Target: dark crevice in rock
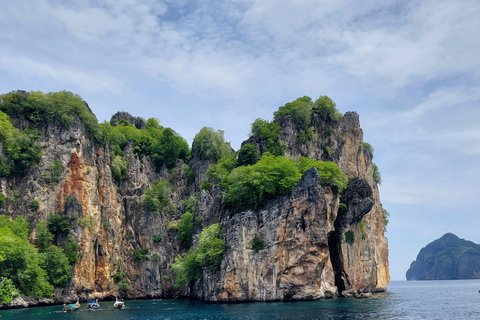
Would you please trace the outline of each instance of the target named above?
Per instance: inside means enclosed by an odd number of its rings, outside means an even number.
[[[345,268],[344,257],[342,250],[343,234],[350,225],[360,223],[363,217],[372,209],[375,202],[372,190],[367,181],[360,179],[354,179],[349,181],[347,187],[340,198],[340,202],[346,205],[347,209],[340,208],[334,223],[335,230],[329,233],[328,238],[330,256],[335,277],[335,284],[340,295],[344,291],[351,289],[352,286]]]

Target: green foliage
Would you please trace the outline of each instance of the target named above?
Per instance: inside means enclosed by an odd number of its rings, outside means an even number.
[[[18,200],[20,196],[20,191],[17,189],[13,189],[8,192],[8,196],[7,199],[11,204],[16,205]]]
[[[202,190],[209,191],[211,187],[211,183],[206,180],[202,182],[199,187],[201,191]]]
[[[48,171],[43,175],[44,179],[48,182],[58,182],[63,170],[62,163],[58,160],[54,160],[50,165]]]
[[[125,294],[126,293],[132,290],[133,289],[131,285],[125,281],[122,281],[118,286],[119,291]]]
[[[348,210],[348,208],[346,204],[342,203],[340,203],[339,206],[339,213],[343,213],[342,214],[347,212]]]
[[[115,273],[111,276],[114,280],[115,283],[120,283],[120,282],[124,281],[126,275],[125,272],[122,271],[121,268],[118,268],[116,273]]]
[[[366,142],[364,142],[363,145],[365,149],[366,150],[373,155],[372,156],[373,158],[374,148],[371,146],[372,145]]]
[[[327,96],[320,96],[313,104],[313,112],[318,113],[322,115],[327,116],[334,120],[338,121],[342,116],[342,114],[338,112],[335,102],[332,100]]]
[[[111,162],[110,170],[111,168],[112,177],[117,184],[117,185],[121,185],[126,174],[127,174],[128,170],[124,160],[120,155],[113,155],[113,159],[112,157]]]
[[[301,177],[299,170],[295,161],[281,156],[277,157],[266,152],[257,163],[251,166],[243,167],[238,167],[231,172],[228,184],[226,189],[227,193],[223,200],[224,206],[233,208],[237,212],[250,209],[256,210],[264,207],[268,201],[279,195],[286,194],[292,190]]]
[[[378,167],[374,162],[373,165],[373,179],[377,184],[381,184],[382,180],[381,179],[381,174]]]
[[[0,109],[11,117],[16,118],[22,115],[33,123],[37,128],[47,122],[53,121],[59,124],[66,129],[70,129],[76,117],[80,118],[85,127],[88,136],[92,139],[97,139],[100,133],[97,119],[80,96],[67,91],[63,91],[51,93],[33,92],[28,93],[20,91],[15,91],[10,93],[2,95],[0,101]]]
[[[182,215],[179,223],[178,224],[178,229],[177,238],[180,243],[180,246],[185,249],[189,249],[192,245],[192,235],[194,222],[193,218],[193,214],[189,212],[187,212]]]
[[[266,141],[266,151],[276,156],[283,155],[284,149],[284,143],[280,140],[280,136],[282,132],[282,128],[278,123],[274,122],[269,122],[262,119],[258,118],[251,124],[251,134],[258,136],[262,140]]]
[[[42,259],[35,247],[28,242],[28,222],[26,226],[23,218],[13,220],[5,216],[0,216],[0,277],[11,279],[13,284],[24,294],[34,297],[51,297],[53,293],[53,286],[46,281],[47,277],[45,270],[41,268],[40,263]],[[5,285],[10,286],[10,282]]]
[[[209,127],[203,127],[195,137],[192,146],[192,152],[196,155],[200,157],[200,159],[212,160],[212,161],[216,162],[233,151],[229,144],[226,143],[224,137],[224,131],[220,130],[215,131]]]
[[[111,146],[114,156],[111,157],[112,161],[117,156],[123,156],[123,150],[129,142],[134,144],[133,152],[139,157],[149,156],[155,164],[158,170],[165,164],[170,169],[174,167],[177,159],[188,160],[190,156],[190,151],[187,142],[173,130],[170,128],[165,128],[161,127],[156,119],[151,118],[146,121],[147,129],[138,129],[126,121],[122,121],[118,126],[113,127],[109,123],[105,122],[100,125],[101,133],[101,141]],[[122,167],[117,163],[116,173],[117,179],[122,171]]]
[[[39,252],[44,252],[48,249],[50,242],[54,240],[54,236],[49,230],[47,226],[47,222],[41,222],[37,224],[36,229],[36,233],[35,237]]]
[[[93,217],[91,216],[87,216],[89,217],[83,218],[83,217],[78,219],[78,222],[79,226],[84,227],[82,228],[86,227],[91,230],[92,230],[93,226]]]
[[[48,230],[54,234],[67,233],[71,230],[70,229],[71,225],[67,217],[62,217],[60,214],[56,213],[50,215],[47,221]]]
[[[75,203],[77,200],[75,196],[76,195],[70,194],[66,197],[66,203],[68,204]]]
[[[360,223],[360,227],[362,238],[362,240],[365,240],[366,238],[365,223],[366,222],[362,221]]]
[[[177,159],[181,159],[186,161],[190,156],[190,152],[189,147],[187,142],[173,130],[170,128],[165,128],[161,137],[158,143],[161,150],[157,153],[152,155],[153,160],[156,162],[157,166],[163,162],[169,168],[173,168],[175,165]]]
[[[203,268],[207,268],[214,269],[220,265],[223,253],[223,241],[219,238],[221,229],[219,224],[214,224],[204,229],[203,229],[199,237],[199,243],[196,249],[191,248],[187,253],[176,257],[175,261],[172,265],[172,270],[176,276],[175,288],[184,288],[190,281],[200,278],[203,272]]]
[[[0,227],[7,227],[18,237],[27,240],[28,238],[29,230],[29,226],[27,221],[21,216],[20,215],[17,219],[13,220],[9,217],[4,215],[0,215]]]
[[[78,254],[80,246],[79,244],[75,242],[69,237],[66,244],[65,245],[65,254],[67,258],[70,265],[73,265],[77,263],[78,259]]]
[[[138,249],[134,251],[134,259],[136,260],[143,261],[141,262],[148,260],[149,249]]]
[[[386,232],[386,228],[389,223],[390,214],[386,209],[382,209],[383,222],[384,224],[385,230]]]
[[[340,192],[346,187],[348,180],[340,168],[335,163],[326,161],[315,161],[311,159],[304,157],[300,157],[298,164],[300,171],[302,174],[309,169],[313,167],[316,167],[319,173],[320,179],[320,184],[323,186],[328,186],[335,187],[339,188]]]
[[[30,202],[30,206],[29,206],[32,211],[36,211],[38,210],[40,206],[38,201],[36,200],[34,200]]]
[[[162,239],[161,235],[157,234],[154,234],[153,237],[153,241],[156,243],[158,243],[162,241]]]
[[[258,252],[264,249],[264,241],[256,237],[250,242],[250,246],[251,244],[253,250],[255,250],[255,252]]]
[[[191,281],[200,278],[203,273],[201,265],[196,259],[196,252],[192,247],[189,251],[176,257],[174,262],[171,267],[173,272],[176,277],[176,281],[173,286],[174,288],[179,289],[184,288]]]
[[[17,289],[14,285],[11,279],[10,279],[2,277],[0,279],[0,303],[4,304],[9,303],[19,296],[19,293]]]
[[[5,156],[2,156],[0,160],[0,176],[21,175],[32,165],[36,164],[40,161],[42,154],[42,148],[38,140],[39,132],[34,130],[27,129],[23,131],[20,131],[13,126],[8,115],[0,111],[0,142],[3,146]],[[0,98],[0,110],[2,107],[2,101]]]
[[[0,204],[5,204],[7,199],[1,192],[0,195]]]
[[[350,230],[345,232],[345,241],[350,244],[353,244],[354,242],[354,235],[353,231]]]
[[[151,258],[151,261],[157,262],[160,261],[160,256],[157,254],[153,254]]]
[[[188,198],[181,201],[182,209],[182,211],[183,213],[188,212],[194,212],[198,200],[197,198],[197,194],[193,194]]]
[[[292,102],[287,103],[279,108],[278,111],[274,112],[274,120],[277,121],[282,117],[289,114],[292,115],[293,119],[297,125],[299,129],[307,129],[310,124],[313,104],[311,98],[307,96],[299,98]]]
[[[313,139],[315,136],[315,128],[313,127],[311,127],[307,129],[306,130],[302,129],[297,133],[297,143],[300,144],[304,144],[305,142],[313,140]]]
[[[251,165],[255,164],[260,158],[258,154],[256,146],[252,144],[243,144],[238,152],[237,163],[238,166],[242,166]]]
[[[183,170],[187,179],[188,182],[193,183],[195,179],[195,175],[193,171],[188,165],[184,165],[183,168]]]
[[[332,155],[332,151],[330,147],[328,146],[326,146],[325,149],[326,150],[329,157],[330,159]]]
[[[213,224],[208,227],[203,229],[199,237],[198,246],[196,252],[196,259],[203,267],[207,267],[213,269],[220,265],[224,249],[223,246],[223,240],[220,239],[221,228],[219,224]]]
[[[226,156],[219,160],[218,163],[212,166],[208,169],[206,173],[207,177],[211,178],[217,184],[222,185],[224,184],[224,179],[228,177],[231,172],[237,165],[237,153],[233,153]]]
[[[42,265],[43,269],[47,271],[47,278],[51,284],[57,287],[66,287],[68,282],[72,277],[72,270],[68,259],[63,250],[52,244],[47,250],[44,255],[43,261]]]
[[[144,194],[141,199],[142,202],[146,207],[148,211],[157,215],[160,213],[165,211],[169,207],[170,203],[170,198],[171,190],[170,185],[168,180],[156,180],[152,185],[152,186],[147,188]]]

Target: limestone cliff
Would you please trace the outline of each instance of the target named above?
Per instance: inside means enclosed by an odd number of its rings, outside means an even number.
[[[459,238],[455,235],[451,233],[447,233],[440,238],[430,243],[420,250],[415,261],[412,262],[410,267],[406,274],[407,280],[441,280],[464,279],[476,279],[480,278],[480,245]]]
[[[68,288],[56,290],[55,302],[92,298],[110,298],[121,293],[127,298],[168,297],[184,296],[210,301],[269,301],[314,299],[385,290],[389,280],[388,265],[388,245],[385,237],[381,205],[377,185],[373,180],[372,153],[364,144],[357,113],[348,112],[338,121],[313,115],[314,138],[300,145],[297,140],[298,130],[290,117],[284,117],[280,123],[286,156],[297,160],[299,156],[332,161],[339,165],[351,181],[341,195],[338,189],[320,185],[317,169],[307,170],[292,193],[273,199],[263,210],[234,213],[222,207],[222,191],[215,185],[208,191],[198,189],[200,183],[207,179],[205,173],[211,162],[194,157],[188,163],[194,175],[193,179],[188,178],[186,164],[179,159],[174,169],[156,168],[148,156],[140,158],[133,152],[135,145],[129,144],[125,148],[123,157],[129,167],[120,185],[112,179],[110,146],[89,140],[84,124],[77,117],[68,131],[50,122],[43,125],[41,140],[43,155],[39,164],[30,167],[22,178],[0,178],[0,192],[7,198],[16,190],[19,197],[2,205],[0,213],[16,217],[20,215],[32,223],[31,242],[35,241],[35,227],[39,222],[46,221],[50,213],[59,213],[71,222],[70,234],[57,238],[59,246],[65,243],[68,236],[80,244],[80,256]],[[220,269],[205,270],[203,276],[183,291],[173,289],[174,277],[170,267],[181,250],[173,227],[182,214],[182,201],[195,195],[198,199],[194,214],[204,227],[217,222],[221,223],[225,249]],[[140,199],[153,181],[168,178],[171,189],[171,209],[157,215],[150,213]],[[143,129],[142,120],[119,112],[112,120],[113,125],[127,118]],[[54,160],[61,161],[62,171],[58,179],[47,179]],[[121,271],[129,290],[120,291],[113,275]],[[252,249],[251,242],[256,237],[264,239],[265,247],[257,252]],[[262,154],[262,141],[253,135],[247,142],[255,144]],[[34,211],[29,204],[35,199],[40,207]],[[349,232],[353,234],[354,241],[345,241]],[[195,242],[202,228],[194,229]],[[145,253],[142,258],[135,254],[140,248]]]

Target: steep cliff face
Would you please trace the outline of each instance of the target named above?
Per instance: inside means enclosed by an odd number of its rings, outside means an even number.
[[[410,267],[406,274],[407,280],[441,280],[464,279],[476,279],[480,278],[480,245],[459,238],[455,235],[451,233],[447,233],[440,238],[430,243],[420,250],[415,261],[412,262]]]
[[[46,221],[50,213],[59,213],[70,221],[72,226],[68,235],[62,235],[58,240],[60,246],[70,237],[80,245],[80,256],[68,288],[56,290],[56,303],[75,299],[104,298],[122,295],[129,298],[186,296],[211,301],[268,301],[328,298],[350,292],[369,292],[385,290],[388,282],[388,248],[384,233],[382,210],[377,185],[373,180],[372,153],[364,147],[357,113],[346,113],[338,122],[314,114],[312,120],[316,137],[302,144],[297,143],[298,130],[291,118],[285,117],[281,123],[286,156],[296,159],[300,156],[336,162],[351,180],[342,195],[336,188],[320,186],[317,169],[308,170],[290,194],[276,198],[263,210],[234,213],[222,208],[222,191],[216,185],[209,191],[199,190],[200,183],[207,179],[205,173],[211,163],[194,156],[189,164],[195,178],[189,180],[184,162],[179,159],[174,169],[155,168],[148,157],[139,158],[134,154],[132,145],[126,146],[124,158],[128,163],[128,171],[120,186],[112,177],[109,147],[89,140],[82,123],[77,118],[68,131],[47,123],[41,136],[43,155],[39,164],[31,167],[23,178],[0,178],[0,192],[7,197],[14,189],[19,191],[20,197],[14,201],[7,201],[1,212],[14,217],[21,215],[32,223],[31,242],[35,240],[35,227],[39,222]],[[204,270],[203,276],[184,291],[173,290],[174,277],[170,266],[181,251],[174,227],[183,212],[182,201],[194,195],[198,198],[193,215],[202,223],[194,229],[194,244],[203,226],[221,222],[224,252],[220,269]],[[171,209],[157,214],[150,213],[142,203],[142,196],[155,180],[169,179]],[[57,180],[46,179],[55,159],[62,163],[62,172]],[[257,251],[252,248],[252,241],[256,238],[264,240],[264,248]],[[262,142],[254,136],[247,141],[255,144],[262,153]],[[117,124],[128,115],[118,113],[112,121]],[[32,210],[29,205],[35,199],[39,204],[38,210]],[[353,232],[354,241],[346,241],[346,235]],[[120,288],[117,274],[122,274],[121,282],[127,286]]]

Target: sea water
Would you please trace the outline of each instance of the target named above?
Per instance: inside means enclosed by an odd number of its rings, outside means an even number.
[[[175,320],[182,319],[236,319],[240,320],[249,319],[267,319],[271,320],[284,319],[304,320],[319,319],[475,319],[480,319],[480,280],[457,280],[455,281],[393,281],[388,286],[388,292],[375,295],[371,298],[362,299],[344,298],[312,301],[296,302],[247,303],[233,304],[208,304],[197,301],[181,300],[127,300],[125,309],[121,310],[113,308],[113,301],[100,301],[100,308],[96,310],[86,310],[87,303],[83,303],[79,310],[71,312],[62,312],[62,305],[43,307],[34,307],[26,309],[0,310],[0,320],[13,319],[24,320],[51,320],[64,319],[87,320],[127,320],[142,319],[146,320],[169,319]]]

